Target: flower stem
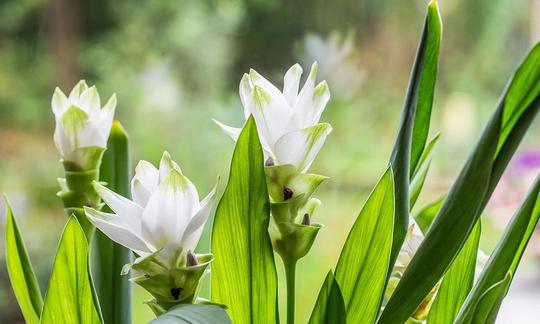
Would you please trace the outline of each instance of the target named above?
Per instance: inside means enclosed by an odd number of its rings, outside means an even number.
[[[287,292],[287,324],[294,324],[295,314],[295,280],[296,264],[296,260],[295,260],[285,258],[283,259],[284,263],[286,280]]]

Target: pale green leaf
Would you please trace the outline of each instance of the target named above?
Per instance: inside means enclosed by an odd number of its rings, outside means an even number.
[[[478,247],[481,234],[481,226],[479,221],[461,251],[456,258],[445,275],[430,310],[427,320],[427,324],[453,324],[461,307],[473,285],[474,281],[477,261]]]
[[[217,207],[213,228],[211,246],[215,259],[212,265],[212,301],[229,306],[228,312],[234,324],[253,323],[275,323],[277,319],[277,279],[272,248],[268,230],[270,211],[265,176],[263,155],[254,120],[250,116],[237,141],[232,160],[229,180],[223,196]]]
[[[12,210],[7,198],[5,198],[6,214],[6,260],[9,277],[16,297],[26,322],[30,324],[39,323],[39,319],[43,305],[43,301],[39,286],[32,267],[24,242],[13,215]]]
[[[72,216],[65,227],[61,237],[58,249],[56,254],[48,289],[46,295],[41,319],[41,323],[46,324],[69,323],[87,324],[102,323],[100,312],[89,273],[88,256],[88,246],[85,235],[76,218]]]
[[[350,232],[343,248],[336,267],[336,279],[340,286],[347,311],[347,323],[370,323],[375,320],[379,310],[379,303],[384,293],[389,266],[392,243],[392,236],[394,213],[394,187],[391,167],[389,167],[374,188],[360,212]]]
[[[324,324],[328,323],[337,324],[342,324],[346,323],[346,312],[342,294],[339,286],[332,272],[330,270],[321,288],[309,321],[309,324]]]

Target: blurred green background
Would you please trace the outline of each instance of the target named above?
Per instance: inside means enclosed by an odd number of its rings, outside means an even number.
[[[44,291],[59,236],[66,219],[56,195],[56,178],[63,175],[52,139],[54,123],[49,100],[57,84],[67,93],[80,78],[97,85],[104,102],[114,91],[118,96],[117,116],[131,135],[133,164],[141,158],[157,163],[163,150],[168,149],[203,195],[209,191],[218,173],[225,180],[234,143],[212,123],[211,117],[236,127],[243,123],[243,115],[237,89],[242,73],[253,67],[281,88],[283,74],[294,62],[300,62],[306,72],[314,60],[319,61],[319,80],[326,79],[333,94],[322,119],[335,127],[310,171],[331,177],[316,194],[323,202],[314,219],[325,224],[310,254],[299,263],[298,298],[298,320],[305,323],[327,270],[334,266],[345,238],[367,194],[385,168],[393,141],[410,70],[424,19],[426,0],[337,0],[333,1],[241,0],[160,1],[154,0],[1,0],[0,5],[0,191],[9,195]],[[427,184],[418,206],[437,198],[448,189],[493,107],[510,74],[531,45],[540,38],[540,0],[455,0],[439,2],[444,24],[440,68],[431,133],[441,132],[442,136]],[[486,213],[482,246],[489,252],[533,177],[538,173],[539,132],[535,123],[509,173],[503,179]],[[0,254],[0,323],[23,322],[8,280],[3,253],[4,216],[2,211]],[[525,276],[515,284],[536,289],[526,300],[539,300],[540,284],[533,247],[524,266]],[[150,310],[141,302],[150,297],[136,287],[134,297],[135,323],[144,323],[153,317]],[[518,311],[503,307],[503,317]],[[529,296],[518,290],[515,298]]]

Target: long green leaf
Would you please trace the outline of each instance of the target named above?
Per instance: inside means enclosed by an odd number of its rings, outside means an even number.
[[[347,311],[347,323],[370,323],[375,320],[379,310],[379,302],[383,295],[386,283],[387,273],[389,266],[392,244],[392,236],[394,213],[394,187],[391,167],[389,167],[376,185],[359,214],[347,238],[336,267],[336,279],[342,291]]]
[[[478,247],[481,234],[481,226],[479,221],[461,251],[458,255],[445,275],[430,310],[427,320],[427,324],[453,324],[461,307],[473,285],[476,267]]]
[[[426,19],[410,78],[399,129],[390,159],[394,174],[396,207],[394,225],[394,236],[390,266],[391,269],[400,249],[407,231],[409,216],[409,184],[424,149],[428,134],[436,79],[441,35],[441,21],[436,1],[431,1],[427,8]]]
[[[540,175],[520,208],[513,217],[504,234],[491,256],[477,283],[467,298],[458,318],[458,323],[468,323],[477,311],[479,301],[489,288],[497,283],[505,279],[508,273],[515,273],[526,246],[537,224],[540,217]]]
[[[487,291],[481,296],[473,314],[471,322],[464,322],[467,323],[476,323],[491,324],[495,322],[498,312],[503,300],[507,293],[513,277],[512,273],[509,271],[503,279],[487,289]],[[464,323],[459,321],[456,323]]]
[[[419,161],[411,179],[410,188],[410,200],[409,209],[412,210],[419,196],[424,184],[433,158],[434,152],[434,148],[439,138],[439,134],[437,134],[426,146]]]
[[[7,269],[14,292],[26,322],[30,324],[39,323],[39,319],[43,305],[43,300],[35,274],[25,246],[23,238],[19,230],[12,212],[12,210],[7,198],[5,198],[6,214],[6,257]]]
[[[403,276],[394,293],[385,308],[380,318],[379,323],[403,323],[414,311],[444,274],[462,247],[478,219],[508,163],[540,107],[540,89],[537,85],[540,78],[540,46],[538,43],[529,53],[514,75],[500,100],[494,113],[483,132],[480,139],[449,193],[429,231]],[[510,129],[503,129],[503,116],[515,121]],[[529,100],[532,95],[534,100]]]
[[[71,216],[62,234],[56,255],[52,271],[41,317],[41,323],[46,324],[69,323],[88,324],[103,323],[91,280],[88,261],[88,246],[84,232],[77,220],[74,216]]]
[[[324,324],[329,323],[338,324],[342,324],[346,323],[346,312],[343,297],[339,286],[331,270],[329,271],[321,288],[311,316],[309,320],[309,324]]]
[[[211,245],[215,260],[212,266],[212,278],[211,283],[212,301],[227,305],[229,314],[234,324],[251,323],[277,323],[277,279],[272,248],[268,232],[269,218],[269,204],[264,169],[264,160],[254,120],[250,116],[237,141],[232,160],[228,184],[216,211],[212,235]]]
[[[183,304],[174,307],[166,313],[149,322],[151,324],[226,324],[231,323],[231,321],[225,310],[219,306],[213,305]]]
[[[132,259],[132,254],[130,250],[114,242],[101,232],[97,230],[93,237],[91,259],[92,273],[97,294],[105,323],[116,324],[131,323],[131,285],[129,281],[129,276],[122,276],[121,272],[124,265],[130,263]],[[119,122],[115,121],[112,126],[107,145],[107,149],[104,154],[100,170],[100,181],[105,182],[108,188],[125,197],[130,199],[130,175],[129,140],[126,132]],[[112,212],[106,205],[103,211]]]

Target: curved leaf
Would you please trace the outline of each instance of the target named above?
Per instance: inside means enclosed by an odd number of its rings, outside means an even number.
[[[68,323],[90,324],[97,323],[102,323],[101,315],[91,280],[88,263],[88,246],[84,232],[82,228],[75,217],[71,216],[62,234],[56,255],[41,317],[41,323],[45,324]]]
[[[224,309],[218,306],[212,305],[188,304],[182,304],[172,308],[166,313],[149,322],[149,324],[227,324],[232,322]]]
[[[464,244],[490,197],[504,170],[540,107],[540,89],[537,85],[540,75],[540,70],[536,67],[540,61],[540,44],[537,44],[526,57],[512,78],[493,115],[483,132],[477,144],[439,211],[425,238],[404,274],[395,291],[385,308],[380,318],[379,323],[403,323],[414,311],[444,274]],[[503,129],[503,115],[512,120],[516,120],[509,129]],[[533,76],[529,75],[531,71],[538,73]],[[530,96],[534,96],[534,100],[529,100]]]
[[[410,200],[409,209],[412,210],[419,196],[424,184],[433,158],[434,148],[440,137],[438,133],[426,146],[419,161],[411,179],[410,188]]]
[[[321,288],[309,321],[308,324],[324,324],[328,323],[337,324],[342,324],[346,323],[346,312],[342,294],[339,286],[331,270],[329,272]]]
[[[336,279],[342,291],[347,311],[347,322],[354,323],[370,323],[375,320],[379,310],[379,303],[384,293],[392,246],[392,236],[394,213],[394,189],[391,166],[389,167],[379,181],[368,198],[350,232],[343,248],[336,267]]]
[[[43,305],[43,301],[39,286],[21,234],[16,223],[12,210],[7,198],[5,198],[6,214],[6,257],[7,269],[14,292],[26,322],[30,324],[39,323],[39,319]]]
[[[425,24],[411,73],[399,129],[390,159],[390,163],[393,167],[395,187],[395,198],[394,235],[392,251],[391,268],[399,252],[407,231],[409,218],[409,183],[424,150],[428,135],[438,64],[438,59],[441,36],[441,21],[436,1],[431,1],[427,9]]]
[[[479,301],[489,288],[497,283],[505,279],[508,273],[515,273],[526,246],[535,229],[540,217],[540,175],[520,208],[513,217],[505,232],[488,261],[478,281],[467,298],[461,311],[458,317],[457,323],[467,323],[472,318],[477,310]]]
[[[246,123],[237,141],[232,160],[229,181],[223,196],[217,207],[212,234],[211,245],[215,260],[212,266],[212,278],[211,283],[212,301],[227,305],[229,314],[234,324],[251,323],[275,323],[277,319],[277,279],[272,248],[268,232],[270,212],[264,169],[264,160],[254,120],[251,116]]]

